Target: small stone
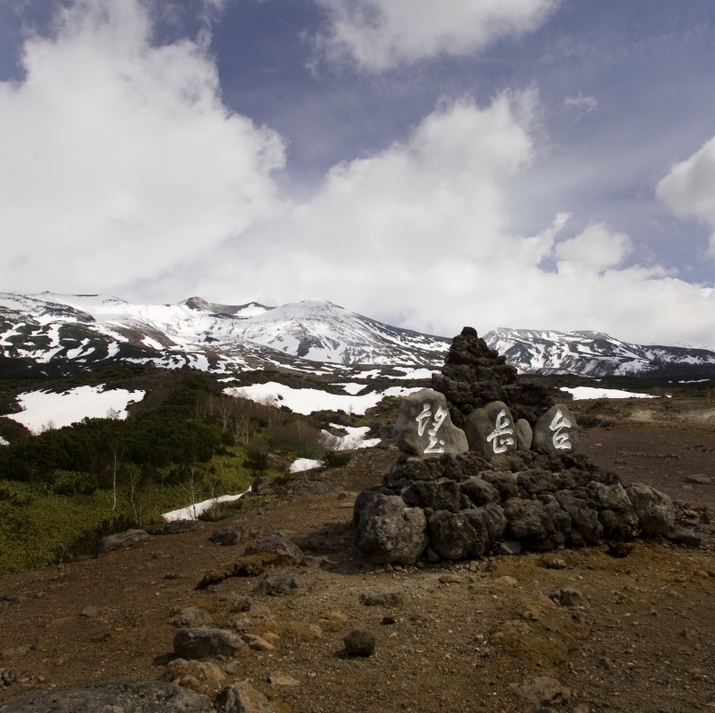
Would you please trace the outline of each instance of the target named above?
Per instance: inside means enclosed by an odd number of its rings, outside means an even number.
[[[190,628],[206,626],[212,622],[212,617],[206,610],[196,607],[187,607],[173,612],[169,620],[171,624],[181,628]]]
[[[384,616],[381,622],[382,625],[391,625],[395,624],[395,618],[391,616]]]
[[[685,481],[686,483],[701,484],[705,485],[712,483],[712,479],[704,474],[695,474],[686,476]]]
[[[692,547],[700,547],[702,541],[700,537],[692,531],[682,527],[675,527],[671,532],[667,534],[668,539],[675,543],[682,544]]]
[[[178,657],[186,659],[198,659],[214,657],[219,655],[230,656],[235,655],[247,645],[234,633],[220,629],[202,628],[183,628],[176,633],[173,643],[174,651]]]
[[[513,540],[506,540],[499,544],[498,554],[503,555],[514,555],[519,554],[522,550],[522,546],[520,542]]]
[[[695,577],[702,578],[709,578],[710,575],[705,571],[703,570],[698,569],[693,572],[693,576]]]
[[[506,575],[508,576],[503,576],[498,578],[494,580],[493,584],[499,586],[504,586],[513,587],[518,584],[518,580],[516,578]]]
[[[106,536],[100,540],[95,551],[95,558],[101,554],[108,552],[133,546],[137,542],[151,537],[145,530],[135,529],[131,529],[126,531]]]
[[[562,559],[556,558],[551,558],[546,560],[546,567],[550,569],[559,570],[565,569],[567,566],[566,562]]]
[[[168,681],[202,694],[209,695],[215,694],[226,679],[224,672],[213,662],[188,661],[180,658],[169,662],[160,680]]]
[[[398,587],[391,587],[367,592],[360,595],[360,602],[366,606],[387,606],[394,607],[403,605],[407,600],[407,593],[402,589]]]
[[[253,634],[249,634],[247,633],[242,636],[243,641],[253,650],[260,651],[274,651],[276,647],[260,636]]]
[[[549,596],[553,600],[562,606],[569,608],[581,607],[584,600],[583,596],[579,590],[571,587],[565,587],[553,591]]]
[[[552,704],[560,705],[569,701],[571,697],[571,691],[555,679],[547,677],[538,677],[525,680],[514,690],[521,698],[535,706],[542,706]]]
[[[242,595],[234,595],[227,600],[229,605],[228,608],[230,613],[238,613],[248,611],[251,609],[251,601],[249,597]]]
[[[99,610],[96,606],[88,605],[82,609],[80,613],[82,617],[92,618],[96,618],[99,614]]]
[[[432,563],[436,563],[440,561],[440,557],[432,548],[428,546],[425,553],[425,558],[428,562]]]
[[[395,571],[395,568],[389,563],[388,563],[384,565],[384,568],[383,568],[386,573],[391,573]]]
[[[346,653],[350,656],[358,656],[367,657],[373,655],[375,648],[375,638],[373,634],[364,630],[354,630],[342,639],[345,645]]]
[[[297,577],[291,573],[278,570],[270,570],[255,589],[254,593],[258,595],[282,596],[294,593],[300,587],[300,583]]]
[[[299,681],[292,677],[284,673],[280,672],[276,672],[270,674],[268,679],[271,685],[278,686],[295,687],[300,685]]]
[[[216,699],[215,706],[217,713],[275,713],[275,707],[265,696],[258,691],[246,681],[241,681],[225,688],[220,691]]]
[[[349,618],[345,612],[338,610],[340,611],[333,611],[328,613],[325,618],[325,627],[331,631],[337,631],[343,628],[346,624]]]
[[[609,542],[607,548],[607,554],[616,558],[626,558],[633,550],[633,544],[626,542]]]
[[[463,579],[458,575],[450,573],[447,573],[440,576],[438,581],[443,584],[458,584],[463,582]]]

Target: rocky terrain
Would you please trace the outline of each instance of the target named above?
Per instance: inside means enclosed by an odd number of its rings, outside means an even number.
[[[715,538],[708,514],[715,507],[714,404],[658,399],[645,404],[634,401],[587,406],[592,428],[582,429],[579,450],[599,466],[619,474],[625,486],[641,481],[663,490],[675,500],[678,518],[702,539],[698,548],[658,538],[640,539],[619,550],[603,545],[543,553],[491,556],[465,561],[382,566],[369,564],[354,546],[353,503],[359,490],[379,484],[399,454],[395,447],[358,452],[347,467],[304,476],[284,485],[263,485],[269,504],[244,515],[183,533],[143,536],[132,546],[67,564],[13,574],[0,581],[0,705],[31,693],[118,679],[175,681],[204,695],[193,710],[207,710],[218,689],[243,680],[252,710],[299,711],[575,711],[698,711],[715,707]],[[276,533],[291,544],[264,549],[255,544]],[[345,638],[356,629],[368,633],[347,638],[350,651],[368,653],[375,638],[372,655],[347,655]],[[221,710],[231,709],[225,692],[215,705]],[[207,637],[209,628],[229,632]],[[575,415],[587,423],[585,410]]]

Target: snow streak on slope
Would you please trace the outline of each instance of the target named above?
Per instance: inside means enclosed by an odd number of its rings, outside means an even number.
[[[495,349],[523,373],[548,374],[573,374],[596,377],[612,375],[641,375],[661,369],[715,366],[715,353],[707,350],[688,349],[683,347],[643,346],[623,342],[603,333],[589,331],[563,332],[544,330],[522,330],[501,328],[484,334],[484,339],[491,348]]]

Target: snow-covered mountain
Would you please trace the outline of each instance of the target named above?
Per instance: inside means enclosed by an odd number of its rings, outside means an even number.
[[[410,374],[422,379],[441,367],[451,340],[394,327],[354,313],[327,301],[316,299],[274,307],[259,304],[221,305],[194,296],[180,303],[163,305],[135,304],[107,295],[65,295],[46,292],[34,295],[0,293],[0,367],[5,374],[21,374],[29,369],[55,375],[117,363],[151,364],[169,368],[190,367],[229,375],[250,370],[284,368],[317,375],[347,375],[352,369],[366,373],[370,366],[401,379]],[[586,376],[715,373],[715,353],[705,349],[627,344],[602,333],[499,329],[483,335],[486,342],[526,374],[576,374]]]
[[[516,366],[522,373],[545,374],[574,374],[593,377],[616,375],[679,374],[705,372],[715,373],[715,353],[709,350],[672,346],[643,346],[623,342],[603,333],[589,331],[561,332],[549,330],[532,330],[500,328],[483,335],[489,346],[505,356],[508,362]]]
[[[335,371],[357,364],[437,368],[442,362],[450,340],[390,326],[356,314],[324,300],[309,300],[274,308],[254,303],[235,306],[216,304],[194,297],[177,304],[160,305],[134,304],[111,296],[91,295],[65,295],[46,292],[34,296],[0,292],[0,358],[58,368],[68,365],[86,368],[105,363],[147,363],[172,368],[185,366],[225,373],[270,367],[288,367],[310,372]]]

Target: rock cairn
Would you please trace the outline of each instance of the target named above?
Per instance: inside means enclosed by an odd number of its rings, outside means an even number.
[[[355,502],[354,513],[358,546],[367,559],[376,564],[411,564],[422,558],[429,561],[471,559],[495,552],[514,553],[523,549],[539,551],[598,544],[604,541],[627,541],[639,536],[675,536],[675,507],[666,495],[648,486],[639,484],[624,488],[616,474],[599,468],[575,450],[578,443],[578,426],[568,407],[555,401],[554,391],[531,380],[519,378],[516,371],[494,350],[489,349],[473,328],[467,327],[454,339],[441,374],[433,375],[433,387],[405,397],[395,429],[396,443],[403,452],[379,486],[362,491]]]

